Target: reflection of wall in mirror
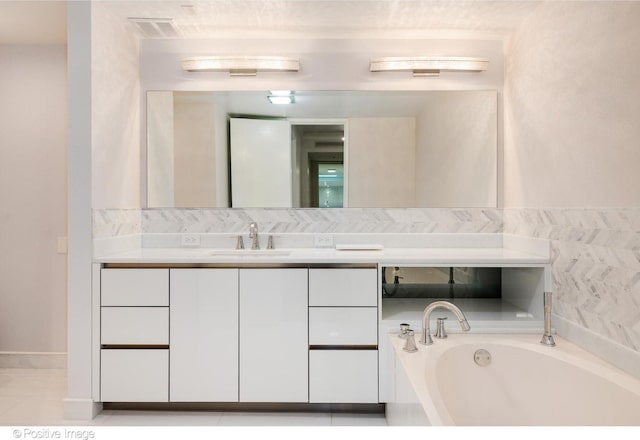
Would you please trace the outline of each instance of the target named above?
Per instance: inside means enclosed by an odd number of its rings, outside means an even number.
[[[414,173],[415,139],[415,118],[408,117],[404,118],[349,118],[348,202],[350,207],[410,207],[414,205],[415,184]]]
[[[174,102],[174,124],[175,148],[174,152],[175,206],[186,207],[216,207],[216,162],[214,121],[215,105],[210,101],[196,101],[176,95]]]
[[[216,108],[212,100],[203,100],[196,95],[190,93],[154,92],[147,95],[147,122],[148,126],[147,149],[148,172],[147,177],[148,207],[216,207],[216,125],[214,121]]]
[[[483,207],[496,205],[497,169],[497,155],[496,151],[497,135],[497,97],[495,91],[467,91],[463,93],[447,92],[433,93],[430,104],[417,116],[417,144],[415,161],[416,171],[416,207]]]

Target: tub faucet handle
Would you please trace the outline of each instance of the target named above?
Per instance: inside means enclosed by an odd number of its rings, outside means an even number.
[[[259,243],[258,232],[258,225],[256,222],[252,222],[251,224],[250,222],[250,232],[249,237],[252,241],[251,248],[252,250],[256,250],[260,249]]]
[[[411,353],[416,352],[418,349],[416,345],[414,334],[414,330],[407,330],[404,347],[403,348],[404,351]]]
[[[447,335],[445,329],[445,323],[446,317],[441,317],[437,318],[437,324],[436,331],[434,336],[437,338],[442,339],[447,338]]]
[[[401,323],[400,326],[400,334],[398,335],[401,339],[405,339],[407,337],[407,333],[410,329],[410,325],[406,323]]]
[[[546,346],[553,347],[556,345],[551,331],[551,319],[552,305],[551,307],[552,299],[552,292],[544,292],[543,297],[544,324],[544,331],[541,343]]]

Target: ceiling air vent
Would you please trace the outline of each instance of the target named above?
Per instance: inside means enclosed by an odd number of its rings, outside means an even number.
[[[135,24],[145,38],[177,38],[179,35],[177,29],[173,23],[173,19],[169,18],[153,18],[129,17],[128,19]]]

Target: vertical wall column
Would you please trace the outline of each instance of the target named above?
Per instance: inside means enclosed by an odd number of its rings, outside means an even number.
[[[69,110],[68,153],[68,342],[68,389],[64,404],[65,418],[72,419],[92,419],[100,408],[92,399],[92,351],[91,291],[92,285],[91,267],[92,259],[91,140],[91,1],[74,1],[67,4],[68,96]]]

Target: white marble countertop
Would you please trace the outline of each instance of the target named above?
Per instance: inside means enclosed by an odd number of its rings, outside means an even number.
[[[549,263],[549,257],[507,248],[385,248],[381,250],[337,250],[333,248],[288,248],[254,251],[247,249],[237,251],[233,249],[193,248],[140,248],[138,249],[112,253],[94,258],[95,263],[139,263],[143,264],[164,263],[182,264],[186,263],[227,264],[294,264],[298,263],[319,264],[371,264],[408,265],[412,264],[447,265],[543,265]]]

